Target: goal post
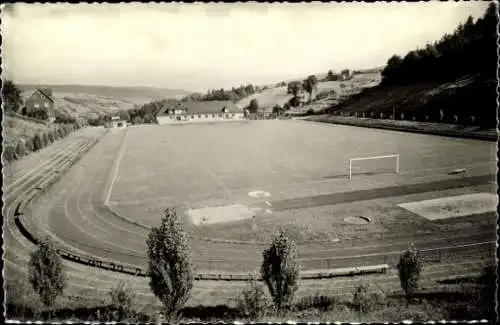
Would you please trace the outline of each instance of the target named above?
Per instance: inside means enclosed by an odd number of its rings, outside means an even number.
[[[353,163],[361,161],[376,160],[388,160],[392,161],[391,166],[394,166],[394,170],[392,167],[390,169],[395,171],[396,174],[399,174],[399,154],[394,154],[392,155],[375,156],[367,157],[361,157],[353,158],[349,159],[349,179],[352,179],[353,171]]]

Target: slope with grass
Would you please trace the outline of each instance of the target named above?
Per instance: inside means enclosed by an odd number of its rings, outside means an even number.
[[[3,129],[2,135],[4,139],[4,145],[8,145],[15,144],[20,140],[25,141],[33,138],[35,134],[40,134],[47,133],[53,131],[58,127],[54,124],[46,123],[33,119],[17,117],[18,116],[4,114]]]
[[[22,96],[25,101],[30,96],[37,87],[48,88],[52,90],[55,101],[55,107],[60,111],[76,118],[81,117],[86,117],[95,118],[99,115],[104,114],[112,114],[119,109],[130,109],[137,105],[142,105],[157,99],[172,98],[179,99],[191,92],[183,90],[144,87],[117,87],[77,85],[19,85],[19,88],[23,91]]]
[[[352,95],[358,93],[365,88],[374,86],[380,83],[381,77],[380,72],[369,72],[371,73],[356,74],[352,79],[344,81],[334,81],[318,82],[316,91],[313,94],[313,101],[319,93],[333,91],[337,94],[334,96],[331,95],[321,100],[323,101],[334,98],[336,99]],[[236,105],[242,108],[248,106],[252,99],[257,99],[260,108],[267,112],[271,111],[273,106],[278,105],[282,106],[290,100],[294,96],[287,93],[287,86],[267,89],[266,90],[247,97],[237,102]],[[306,94],[306,99],[309,97]]]

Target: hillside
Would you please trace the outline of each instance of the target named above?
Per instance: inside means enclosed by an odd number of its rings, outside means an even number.
[[[496,80],[483,74],[464,76],[451,82],[423,82],[402,86],[380,86],[372,88],[350,98],[341,104],[332,106],[328,111],[336,115],[342,114],[353,115],[377,118],[392,118],[393,111],[397,120],[410,120],[449,123],[465,125],[477,125],[486,128],[493,128],[496,124],[495,114],[496,108],[496,94],[495,90]]]
[[[55,100],[56,108],[74,117],[95,117],[101,114],[111,114],[118,109],[130,109],[150,102],[157,99],[172,98],[180,98],[191,93],[183,90],[143,87],[118,87],[98,86],[76,85],[28,85],[17,85],[22,92],[23,99],[27,99],[37,87],[47,88],[52,89]]]
[[[20,140],[25,141],[32,138],[36,134],[41,134],[50,132],[56,129],[57,125],[49,123],[46,123],[27,118],[18,117],[14,115],[4,114],[3,118],[2,129],[2,133],[4,145],[16,144]]]
[[[352,79],[345,81],[338,81],[318,82],[317,86],[317,90],[313,95],[313,101],[315,96],[315,95],[333,90],[336,92],[335,100],[358,93],[364,89],[370,87],[372,87],[379,84],[381,79],[380,72],[369,72],[371,73],[366,73],[354,75]],[[259,107],[267,111],[271,111],[274,105],[278,105],[282,106],[286,103],[293,97],[291,94],[287,94],[287,86],[281,87],[271,88],[247,97],[237,102],[236,105],[242,108],[249,105],[250,101],[255,98],[259,102]],[[344,87],[340,86],[344,83]],[[331,99],[327,97],[326,100]]]

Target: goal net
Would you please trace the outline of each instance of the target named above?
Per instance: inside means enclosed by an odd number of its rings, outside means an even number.
[[[385,174],[392,173],[399,174],[399,157],[398,153],[393,155],[376,156],[366,157],[361,157],[349,159],[349,180],[355,175],[368,175]]]

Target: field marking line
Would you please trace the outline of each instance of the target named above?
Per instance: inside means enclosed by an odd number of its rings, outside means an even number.
[[[287,189],[292,187],[296,187],[304,185],[324,184],[337,182],[339,179],[321,179],[319,180],[311,180],[300,182],[291,182],[286,184],[270,185],[265,187],[269,189]],[[491,165],[496,164],[496,162],[482,162],[484,163],[479,163],[464,165],[453,165],[442,167],[412,170],[404,172],[400,171],[399,175],[410,175],[421,172],[428,171],[434,171],[457,168],[460,167],[471,167]],[[155,202],[165,200],[173,200],[182,199],[182,197],[170,196],[166,196],[164,197],[151,198],[140,200],[113,201],[112,205],[130,205],[148,202]],[[219,183],[226,191],[218,191],[202,193],[189,194],[190,199],[198,197],[202,197],[212,195],[217,195],[228,191],[229,190]],[[254,188],[246,188],[244,189],[238,189],[231,193],[245,193]],[[413,178],[417,179],[434,178],[436,175],[424,175]],[[371,188],[371,185],[366,186],[360,185],[355,187],[358,189],[362,189]],[[329,169],[329,171],[346,171],[343,169]],[[334,194],[341,193],[343,192],[334,192]],[[211,174],[216,180],[215,175]],[[393,175],[392,174],[384,174],[386,175]]]
[[[113,177],[104,203],[107,206],[109,200],[112,192],[112,189],[116,180],[118,173],[119,168],[121,164],[125,150],[128,132],[125,129],[125,133],[122,145],[117,161],[115,168]]]
[[[232,194],[232,190],[231,192],[220,180],[214,173],[209,170],[207,170],[207,172],[218,184],[227,194]]]

